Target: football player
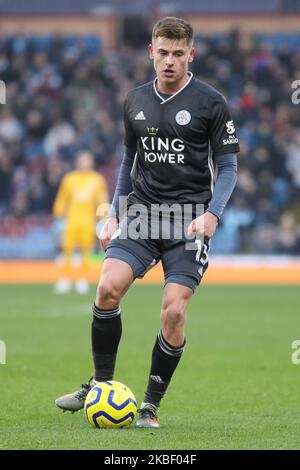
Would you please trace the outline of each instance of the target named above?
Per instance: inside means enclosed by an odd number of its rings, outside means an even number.
[[[147,389],[139,411],[137,427],[159,428],[158,409],[185,348],[185,325],[189,301],[200,282],[208,264],[209,244],[236,183],[238,142],[233,121],[225,99],[219,91],[194,77],[188,69],[194,58],[193,30],[190,24],[181,18],[165,17],[154,25],[149,52],[156,74],[156,79],[129,92],[124,104],[125,152],[112,205],[115,213],[111,212],[102,231],[100,241],[107,251],[93,309],[92,336],[93,359],[95,368],[93,378],[78,391],[56,399],[56,405],[62,409],[75,411],[83,407],[86,394],[96,382],[113,379],[116,357],[121,334],[121,299],[133,282],[160,259],[163,266],[165,281],[160,319],[161,325],[153,349]],[[161,215],[157,214],[157,204],[169,210],[174,204],[182,210],[191,209],[192,219],[186,226],[181,218],[179,225],[184,228],[182,236],[171,235],[178,228],[178,213],[170,218],[170,236],[164,236],[160,227],[157,231],[158,236],[153,236],[152,231],[161,220]],[[125,217],[119,209],[120,196],[127,197],[127,210]],[[135,207],[145,208],[145,218],[136,215]],[[131,230],[135,225],[141,234],[138,238]],[[200,214],[196,211],[201,205],[204,211]],[[149,221],[149,210],[154,214]],[[188,249],[192,244],[195,249]]]

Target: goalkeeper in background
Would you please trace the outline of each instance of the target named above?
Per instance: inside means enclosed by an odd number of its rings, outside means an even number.
[[[63,255],[63,261],[60,270],[60,276],[55,285],[55,293],[65,293],[69,292],[72,286],[72,281],[74,281],[77,292],[83,294],[87,293],[89,289],[89,285],[87,279],[87,264],[88,256],[94,247],[96,234],[95,229],[97,208],[102,204],[108,204],[109,200],[106,182],[103,176],[94,170],[94,159],[92,154],[87,151],[82,151],[77,154],[75,170],[66,174],[62,180],[55,200],[53,210],[55,230],[60,235],[60,244]],[[74,255],[80,250],[80,256],[76,257]]]

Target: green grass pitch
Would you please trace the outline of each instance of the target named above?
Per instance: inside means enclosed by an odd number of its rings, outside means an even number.
[[[54,400],[57,396],[76,390],[81,383],[89,378],[92,367],[90,348],[91,305],[94,298],[94,292],[87,296],[72,294],[58,297],[53,295],[51,286],[1,286],[0,287],[0,339],[6,342],[7,363],[0,366],[1,399],[0,416],[0,449],[215,449],[300,449],[300,365],[293,365],[291,361],[293,340],[300,339],[299,287],[267,286],[203,286],[199,288],[190,305],[186,330],[187,344],[185,353],[162,404],[160,412],[161,428],[157,430],[141,430],[134,427],[117,430],[97,430],[90,427],[83,413],[64,414],[54,407]],[[158,330],[162,286],[132,286],[122,303],[123,335],[120,347],[115,378],[131,387],[140,403],[146,386],[152,348]]]

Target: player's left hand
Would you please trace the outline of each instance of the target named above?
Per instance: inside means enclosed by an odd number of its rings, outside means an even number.
[[[217,227],[219,218],[210,212],[208,211],[203,214],[192,221],[188,228],[187,233],[190,236],[194,235],[206,239],[211,239]]]

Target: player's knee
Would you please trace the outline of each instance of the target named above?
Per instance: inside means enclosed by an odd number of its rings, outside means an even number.
[[[104,304],[110,302],[114,302],[119,303],[120,300],[122,296],[122,292],[120,288],[112,278],[108,277],[104,278],[106,279],[101,279],[97,289],[96,300],[96,305]]]
[[[163,305],[162,311],[161,314],[161,320],[162,324],[169,327],[170,328],[175,328],[184,325],[186,316],[186,309],[184,303],[178,302],[171,302]]]

